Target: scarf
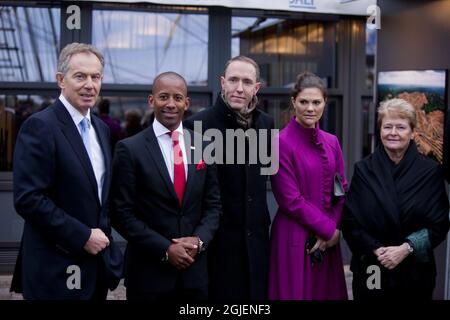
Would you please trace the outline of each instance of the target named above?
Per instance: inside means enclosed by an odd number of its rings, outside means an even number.
[[[223,94],[221,94],[221,97],[227,107],[231,111],[232,111],[239,126],[243,128],[243,129],[247,129],[251,127],[253,118],[253,110],[255,109],[258,102],[258,99],[255,94],[252,99],[248,105],[240,110],[234,110],[228,103],[225,98]]]
[[[409,234],[427,227],[430,232],[430,241],[433,247],[444,239],[448,229],[448,206],[443,175],[437,163],[419,153],[415,144],[412,140],[401,161],[396,166],[391,160],[381,144],[372,155],[358,163],[355,167],[355,171],[347,197],[344,211],[343,224],[347,218],[355,219],[364,230],[383,245],[400,245]]]

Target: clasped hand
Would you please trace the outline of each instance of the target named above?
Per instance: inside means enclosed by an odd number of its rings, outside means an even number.
[[[168,261],[175,267],[180,270],[186,269],[188,267],[194,262],[194,258],[198,252],[198,237],[182,237],[172,239],[172,243],[168,249]]]
[[[373,251],[376,256],[378,260],[382,266],[390,270],[394,269],[400,263],[410,254],[405,243],[399,246],[395,246],[381,247]]]
[[[318,249],[323,252],[327,249],[332,247],[336,245],[339,241],[340,239],[340,230],[336,229],[331,239],[327,241],[317,236],[317,240],[314,246],[306,253],[311,254]]]

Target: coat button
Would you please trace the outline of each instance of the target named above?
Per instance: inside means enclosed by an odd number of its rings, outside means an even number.
[[[247,230],[247,235],[249,238],[252,234],[253,233],[249,230]]]
[[[253,200],[251,196],[248,196],[248,202],[252,202]]]

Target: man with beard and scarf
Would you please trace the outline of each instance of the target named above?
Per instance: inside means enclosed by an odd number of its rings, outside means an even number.
[[[355,300],[392,299],[431,299],[435,284],[436,270],[433,249],[444,240],[449,229],[448,204],[443,175],[437,163],[418,152],[415,142],[413,141],[416,118],[414,107],[403,99],[392,99],[382,103],[378,111],[378,123],[382,143],[373,154],[357,163],[347,197],[342,220],[343,234],[353,254],[351,265],[353,276],[353,294]],[[374,274],[374,270],[379,270],[379,281],[372,281],[368,278]],[[375,288],[370,289],[368,283],[373,283]]]
[[[259,160],[254,164],[249,161],[249,140],[245,139],[245,146],[234,146],[234,164],[218,164],[218,174],[223,212],[218,230],[209,247],[210,298],[214,300],[261,300],[266,298],[267,288],[269,248],[269,233],[270,217],[266,200],[266,184],[267,176],[260,174],[262,165]],[[195,122],[200,122],[202,134],[207,130],[213,128],[221,131],[223,139],[223,146],[227,145],[226,130],[255,130],[259,147],[260,135],[260,129],[269,130],[274,128],[274,122],[270,116],[256,108],[257,102],[257,93],[261,85],[259,67],[255,61],[245,56],[236,56],[226,63],[221,80],[222,91],[215,102],[214,106],[196,114],[186,120],[185,125],[193,130]],[[236,158],[244,152],[246,156],[245,163],[236,163]],[[233,150],[223,150],[223,159],[227,158],[225,153]],[[266,149],[271,150],[269,141]]]

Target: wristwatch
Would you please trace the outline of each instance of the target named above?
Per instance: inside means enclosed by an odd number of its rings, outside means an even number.
[[[201,241],[200,237],[197,237],[198,241],[198,253],[200,253],[204,251],[205,251],[204,244],[202,240]]]
[[[168,255],[168,251],[166,251],[164,257],[160,260],[163,262],[167,262],[169,260]]]
[[[411,241],[409,240],[408,240],[404,243],[406,243],[408,252],[409,252],[409,255],[412,255],[414,251],[414,248]]]

